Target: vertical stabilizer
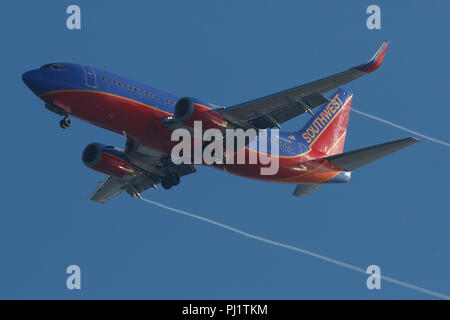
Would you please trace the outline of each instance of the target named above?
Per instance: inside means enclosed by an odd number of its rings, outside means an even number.
[[[352,99],[353,94],[342,89],[339,89],[331,95],[328,102],[322,106],[299,132],[301,141],[308,147],[327,155],[332,155],[340,153],[343,151]]]

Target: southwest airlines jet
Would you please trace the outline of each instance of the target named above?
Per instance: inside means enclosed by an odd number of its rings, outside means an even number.
[[[329,183],[345,183],[349,181],[352,171],[371,162],[420,141],[412,137],[348,152],[343,151],[353,94],[339,87],[377,69],[381,64],[389,44],[385,42],[368,62],[331,76],[264,97],[226,108],[219,107],[191,97],[179,97],[114,74],[84,65],[68,63],[51,63],[23,74],[23,81],[45,104],[47,109],[61,116],[60,126],[65,129],[71,126],[70,116],[82,119],[98,126],[125,136],[126,142],[124,150],[99,143],[91,143],[83,150],[82,161],[87,166],[109,176],[95,188],[89,199],[103,203],[124,191],[131,195],[140,197],[140,193],[149,188],[155,188],[160,183],[165,190],[179,184],[181,177],[196,172],[194,165],[184,163],[175,165],[171,158],[171,151],[177,142],[171,141],[172,131],[178,128],[193,128],[195,121],[201,121],[203,129],[254,129],[258,132],[265,129],[280,128],[281,124],[305,112],[311,114],[311,118],[299,132],[279,132],[269,138],[269,134],[256,136],[257,140],[266,139],[269,146],[273,137],[278,139],[277,150],[265,156],[277,157],[279,166],[275,175],[262,175],[260,170],[264,164],[239,164],[217,163],[211,164],[218,169],[244,177],[273,182],[295,184],[294,196],[302,197]],[[261,152],[251,147],[250,142],[243,146],[246,157]],[[334,89],[331,95],[323,96]],[[318,107],[314,115],[312,110]]]

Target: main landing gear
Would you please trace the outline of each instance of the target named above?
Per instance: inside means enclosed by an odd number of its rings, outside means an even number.
[[[71,126],[72,124],[72,123],[69,117],[65,116],[60,122],[60,127],[63,129],[65,129]]]
[[[165,189],[167,190],[173,187],[173,186],[177,186],[180,182],[180,177],[177,173],[172,171],[171,168],[171,162],[170,158],[165,158],[161,160],[164,167],[165,174],[166,175],[161,178],[161,186]]]
[[[179,175],[173,172],[171,173],[170,173],[166,176],[161,178],[161,184],[163,188],[167,190],[174,186],[176,186],[180,183],[180,179]]]

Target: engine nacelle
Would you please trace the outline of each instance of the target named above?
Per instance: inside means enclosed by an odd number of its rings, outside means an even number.
[[[214,128],[220,129],[227,127],[221,114],[216,111],[213,107],[208,104],[196,99],[188,97],[185,97],[178,100],[174,108],[174,116],[164,119],[164,124],[170,129],[175,129],[183,126],[187,126],[193,128],[194,124],[194,121],[201,121],[203,130]]]
[[[193,114],[195,110],[195,104],[192,98],[184,97],[177,101],[174,108],[174,114],[173,119],[178,122],[181,123],[186,121],[190,119]]]
[[[123,177],[130,174],[135,173],[132,167],[129,163],[127,158],[123,151],[113,146],[106,146],[102,144],[98,143],[90,143],[84,150],[82,156],[82,160],[85,165],[90,168],[103,173],[109,175],[117,177]]]

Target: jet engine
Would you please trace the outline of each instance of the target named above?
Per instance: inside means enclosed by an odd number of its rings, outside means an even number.
[[[117,177],[123,177],[130,174],[134,174],[134,170],[130,164],[124,152],[121,150],[113,146],[108,146],[98,143],[90,143],[84,150],[82,154],[82,160],[85,165],[90,168],[103,173],[109,175]]]
[[[214,128],[220,129],[227,127],[221,114],[211,106],[208,104],[196,99],[188,97],[185,97],[178,100],[174,108],[174,112],[173,116],[166,117],[163,122],[168,128],[172,130],[186,126],[192,128],[194,127],[194,121],[201,121],[203,130]]]

